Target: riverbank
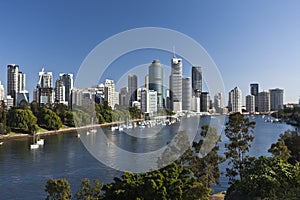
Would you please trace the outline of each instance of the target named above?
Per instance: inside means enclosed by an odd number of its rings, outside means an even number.
[[[38,136],[44,136],[48,135],[61,134],[75,131],[79,130],[83,130],[91,128],[105,127],[108,126],[116,125],[120,123],[125,123],[123,122],[109,122],[111,123],[97,124],[92,125],[77,127],[72,127],[62,128],[58,130],[56,130],[42,131],[35,134]],[[0,140],[10,140],[19,139],[23,138],[32,137],[32,134],[16,133],[11,133],[4,135],[0,135]],[[135,120],[131,120],[134,122],[142,121],[139,119]]]

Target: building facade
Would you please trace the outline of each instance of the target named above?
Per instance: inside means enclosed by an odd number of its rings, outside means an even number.
[[[277,88],[275,89],[271,89],[269,90],[270,94],[270,105],[271,103],[270,107],[271,111],[277,111],[281,109],[283,109],[284,90],[282,89]]]
[[[175,112],[181,112],[182,110],[182,59],[173,57],[171,60],[171,73],[169,82],[170,88],[170,98],[172,110]]]
[[[209,112],[210,104],[210,97],[208,92],[201,92],[200,99],[200,111],[203,112]]]
[[[254,96],[255,98],[255,111],[258,112],[258,98],[259,88],[259,84],[257,83],[253,83],[251,84],[250,85],[250,94]]]
[[[182,110],[189,111],[191,110],[191,81],[190,77],[185,77],[183,78],[182,79]]]
[[[262,113],[266,113],[270,112],[270,93],[266,91],[263,91],[258,93],[258,112]]]
[[[200,66],[192,66],[192,94],[193,96],[200,97],[200,95],[202,91],[202,71]]]
[[[240,88],[238,87],[236,87],[229,92],[229,97],[228,108],[229,112],[234,112],[232,113],[238,112],[242,113],[242,92]]]
[[[157,92],[157,105],[159,109],[162,109],[163,107],[164,98],[163,85],[163,69],[159,61],[155,59],[149,67],[149,73],[148,71],[149,78],[149,82],[148,86],[149,90],[153,90]]]
[[[115,89],[115,85],[113,80],[106,79],[104,84],[105,88],[105,101],[107,101],[109,106],[111,106],[113,110],[114,109],[115,97],[114,99]]]
[[[16,105],[16,100],[18,89],[18,79],[19,69],[19,65],[12,64],[7,66],[7,95],[9,95],[11,99],[12,97],[13,99],[14,105]]]
[[[255,113],[255,96],[253,95],[247,95],[246,98],[246,110],[250,113]]]
[[[130,99],[129,101],[129,105],[131,105],[133,101],[137,101],[137,97],[138,79],[136,75],[130,74],[128,76],[128,91]]]

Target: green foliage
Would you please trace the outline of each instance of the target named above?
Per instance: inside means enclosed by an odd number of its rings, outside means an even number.
[[[67,126],[72,127],[74,127],[75,126],[73,118],[73,112],[64,104],[59,103],[55,103],[53,107],[53,111],[60,117],[62,123]]]
[[[44,128],[48,130],[57,130],[62,127],[62,123],[60,118],[55,112],[48,108],[44,107],[41,107],[38,113],[38,124],[39,126]]]
[[[280,135],[280,138],[277,143],[283,143],[286,147],[286,148],[282,145],[281,149],[278,150],[281,152],[279,152],[282,156],[280,157],[286,156],[284,157],[288,157],[288,162],[292,164],[296,164],[296,163],[300,162],[300,136],[298,132],[296,131],[287,130],[285,133]],[[290,154],[290,155],[288,154],[289,152]],[[287,151],[286,149],[287,147]]]
[[[227,191],[227,199],[235,199],[234,196],[241,198],[242,195],[247,197],[249,199],[298,199],[300,195],[300,169],[299,165],[294,166],[281,160],[277,158],[260,157],[260,158],[254,161],[245,171],[243,180],[235,182]]]
[[[70,200],[71,198],[71,194],[70,185],[66,179],[52,179],[52,178],[48,180],[45,187],[45,192],[47,192],[47,195],[46,200]]]
[[[210,189],[204,187],[202,183],[197,182],[196,179],[191,176],[191,172],[182,166],[173,163],[173,164],[159,170],[148,172],[144,174],[134,174],[129,172],[125,172],[121,178],[115,178],[113,183],[109,184],[104,187],[105,195],[105,199],[113,199],[117,200],[130,199],[139,199],[150,200],[160,199],[164,200],[171,199],[209,199],[209,195]]]
[[[98,200],[103,199],[104,196],[103,196],[102,192],[103,184],[100,184],[98,180],[94,180],[94,184],[95,185],[91,186],[89,179],[86,178],[82,180],[81,186],[79,191],[75,194],[76,199],[81,200]]]
[[[269,152],[271,153],[276,157],[286,162],[288,161],[288,160],[291,156],[291,152],[285,144],[285,142],[279,139],[276,143],[273,143],[268,151]]]
[[[5,103],[2,99],[1,103],[0,112],[0,134],[6,134],[10,132],[10,128],[11,127],[7,126],[7,112]]]
[[[131,119],[140,119],[142,114],[141,110],[134,106],[133,107],[129,107],[129,110]]]
[[[91,120],[89,114],[82,110],[78,108],[74,108],[73,111],[73,116],[74,122],[76,126],[85,126],[90,124],[91,122]]]
[[[24,109],[12,108],[8,111],[7,116],[7,125],[16,131],[20,132],[31,133],[35,133],[37,129],[37,119],[33,114],[31,110],[27,109]]]
[[[230,143],[224,145],[226,149],[225,155],[228,160],[229,158],[229,165],[232,168],[226,168],[226,174],[229,178],[229,182],[230,184],[234,183],[236,177],[238,174],[242,180],[244,176],[244,171],[248,165],[252,162],[254,158],[249,157],[247,154],[251,146],[250,142],[252,142],[255,137],[251,134],[255,126],[255,122],[248,119],[250,118],[244,118],[243,114],[238,113],[234,113],[229,116],[229,120],[226,124],[225,133],[226,137],[228,138]]]

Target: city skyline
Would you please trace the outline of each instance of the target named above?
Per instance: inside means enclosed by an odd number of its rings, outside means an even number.
[[[298,80],[300,61],[297,54],[300,50],[300,29],[299,14],[300,2],[294,1],[287,3],[280,1],[248,2],[204,2],[192,1],[183,4],[177,0],[172,3],[181,5],[182,16],[174,15],[169,3],[155,1],[142,3],[134,0],[131,5],[126,2],[90,2],[90,4],[81,4],[71,1],[58,2],[58,1],[34,3],[18,1],[16,2],[1,2],[0,22],[4,31],[1,33],[0,42],[0,79],[6,89],[6,65],[13,63],[17,63],[28,77],[33,77],[28,79],[26,84],[30,94],[38,81],[38,77],[34,78],[43,65],[54,72],[53,80],[57,79],[59,74],[64,72],[71,73],[76,77],[77,70],[88,53],[98,44],[114,34],[134,28],[143,27],[162,27],[179,31],[193,38],[204,47],[216,63],[223,78],[226,92],[238,84],[244,94],[248,93],[248,86],[250,82],[257,82],[264,86],[263,89],[280,87],[286,89],[284,103],[296,103],[300,94],[300,89],[293,80]],[[149,51],[143,52],[136,52],[126,55],[121,59],[129,62],[118,62],[111,64],[116,68],[121,68],[115,74],[110,73],[105,77],[117,80],[123,72],[134,66],[144,63],[150,64],[154,58],[160,60],[161,64],[168,65],[171,53],[165,53],[160,57],[157,51]],[[164,18],[159,15],[145,15],[144,11],[154,6],[158,13],[164,13]],[[183,71],[183,76],[187,75],[187,71]],[[11,10],[14,10],[14,15],[11,15]],[[187,64],[183,59],[183,65]],[[195,66],[198,63],[190,63]],[[173,47],[169,47],[171,52]]]

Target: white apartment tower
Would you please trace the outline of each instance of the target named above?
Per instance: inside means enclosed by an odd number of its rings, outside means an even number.
[[[1,101],[5,99],[4,92],[4,87],[1,82],[0,80],[0,101]]]
[[[107,79],[106,79],[104,84],[105,88],[105,101],[107,101],[109,106],[111,106],[113,110],[114,109],[115,97],[114,99],[115,91],[115,85],[113,80]]]
[[[228,105],[229,111],[234,113],[236,112],[240,112],[241,114],[242,110],[242,92],[240,88],[238,87],[236,87],[230,91],[229,94],[229,100]]]

